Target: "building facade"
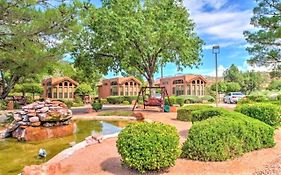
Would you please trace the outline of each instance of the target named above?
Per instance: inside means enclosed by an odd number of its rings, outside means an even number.
[[[119,78],[115,78],[102,80],[98,86],[98,94],[99,98],[103,98],[104,99],[108,97],[109,96],[137,96],[139,91],[141,87],[141,82],[137,79],[133,77],[117,77]]]
[[[205,95],[205,88],[208,82],[203,76],[199,75],[180,75],[182,76],[178,76],[161,78],[157,85],[162,87],[163,86],[167,89],[169,97],[170,96],[188,95],[192,95],[201,96]]]
[[[68,77],[57,77],[53,78],[50,78],[43,80],[42,85],[44,90],[43,92],[43,96],[44,98],[57,99],[62,99],[73,100],[74,98],[74,93],[78,84],[77,82]]]

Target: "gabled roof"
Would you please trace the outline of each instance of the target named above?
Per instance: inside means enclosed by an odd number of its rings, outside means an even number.
[[[119,84],[123,84],[131,80],[132,80],[138,83],[138,84],[142,84],[141,81],[140,81],[134,77],[130,76],[132,77],[123,77],[119,79]]]
[[[45,84],[49,82],[51,82],[52,87],[54,85],[56,85],[64,81],[68,81],[77,86],[79,83],[68,77],[50,77],[52,78],[48,78],[44,80],[43,79],[43,83],[45,83]]]

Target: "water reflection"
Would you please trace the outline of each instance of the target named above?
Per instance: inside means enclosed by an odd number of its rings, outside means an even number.
[[[111,134],[121,131],[121,126],[123,127],[129,123],[125,121],[115,121],[109,122],[97,121],[79,120],[75,121],[77,125],[77,129],[76,133],[70,136],[65,137],[61,138],[57,138],[40,141],[23,143],[16,140],[12,138],[10,138],[0,141],[0,174],[7,175],[12,175],[20,173],[24,166],[34,164],[39,164],[44,163],[63,150],[69,147],[75,143],[78,143],[82,141],[93,132],[100,133],[104,135]],[[44,148],[47,152],[47,158],[39,159],[37,155],[40,148]]]

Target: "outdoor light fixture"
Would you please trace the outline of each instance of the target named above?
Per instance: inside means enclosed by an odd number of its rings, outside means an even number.
[[[212,49],[213,54],[215,54],[215,61],[216,75],[216,107],[218,107],[218,97],[219,99],[218,94],[218,54],[220,53],[220,49],[219,45],[214,45]]]

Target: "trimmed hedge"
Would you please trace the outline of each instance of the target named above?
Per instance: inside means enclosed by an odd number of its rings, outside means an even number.
[[[263,95],[250,95],[246,97],[248,98],[248,99],[255,102],[264,102],[269,101],[269,98],[267,96]]]
[[[230,112],[223,108],[203,108],[205,109],[196,110],[191,112],[191,121],[193,122],[205,120],[212,117],[218,116],[229,113]]]
[[[145,122],[141,123],[134,123],[129,125],[119,133],[118,137],[117,144],[118,151],[121,156],[123,163],[129,167],[135,169],[140,172],[143,173],[147,171],[152,171],[170,167],[174,165],[177,158],[180,154],[179,141],[179,136],[175,127],[168,125],[160,123],[150,123]]]
[[[137,96],[124,96],[124,101],[127,101],[131,104],[133,100],[137,100]]]
[[[107,97],[107,99],[108,103],[113,104],[120,104],[124,101],[124,97],[122,96],[109,96],[111,97]]]
[[[92,102],[92,109],[96,111],[101,110],[103,106],[102,104],[98,102],[94,102],[93,104]]]
[[[208,108],[214,108],[214,107],[207,105],[189,105],[191,106],[186,106],[182,107],[177,110],[177,119],[183,121],[192,121],[192,117],[191,113],[194,111]]]
[[[235,111],[239,112],[253,118],[255,118],[272,126],[279,126],[281,123],[281,107],[277,105],[269,103],[256,103],[252,104],[248,104],[238,105],[235,109]]]
[[[132,104],[128,101],[123,101],[122,104],[125,105],[129,105]]]
[[[184,98],[184,102],[187,104],[194,103],[202,103],[203,100],[197,96],[189,95],[184,95],[180,96],[180,97]]]
[[[232,112],[221,116],[215,117],[199,122],[195,122],[192,127],[189,131],[188,137],[184,144],[182,148],[182,157],[188,158],[193,160],[210,161],[221,161],[229,159],[240,156],[244,153],[252,151],[257,149],[273,147],[275,145],[274,140],[274,128],[264,123],[239,113]]]
[[[213,96],[207,95],[202,97],[201,98],[202,101],[213,102],[215,101],[215,98]]]

